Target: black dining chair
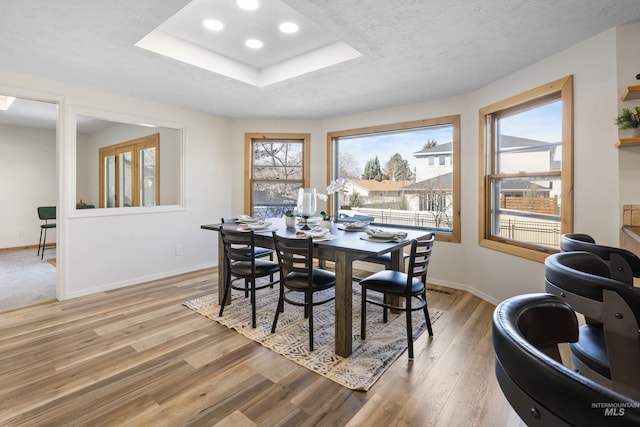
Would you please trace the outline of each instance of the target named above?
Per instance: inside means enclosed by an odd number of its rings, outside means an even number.
[[[433,332],[427,305],[426,288],[426,278],[435,236],[432,234],[425,238],[415,239],[411,242],[411,251],[409,257],[408,273],[391,270],[383,270],[366,277],[360,281],[362,291],[361,298],[361,338],[366,340],[366,307],[368,303],[383,307],[383,323],[388,321],[388,309],[402,311],[406,313],[408,352],[409,360],[414,358],[412,318],[412,311],[423,310],[429,335],[433,337]],[[383,295],[382,300],[368,298],[368,291],[374,291]],[[401,301],[404,296],[404,306],[394,301]],[[417,301],[417,305],[413,305],[413,301]]]
[[[43,258],[46,244],[46,240],[47,230],[56,228],[56,223],[51,221],[55,221],[56,217],[56,206],[44,206],[37,208],[38,215],[40,220],[45,222],[40,225],[40,235],[37,255],[40,255],[42,260]]]
[[[376,264],[383,266],[385,270],[392,270],[392,261],[391,252],[384,254],[380,256],[368,256],[364,258],[358,260],[358,261]],[[400,265],[402,271],[404,271],[405,265],[405,261],[411,256],[408,254],[403,252],[401,256]],[[359,282],[364,278],[357,276],[353,275],[353,280]]]
[[[278,305],[271,330],[272,334],[276,331],[279,315],[284,309],[284,303],[304,307],[304,316],[309,319],[309,350],[314,351],[313,318],[313,307],[327,303],[335,299],[335,293],[324,295],[319,301],[314,298],[316,293],[335,287],[336,279],[333,272],[313,267],[313,242],[311,237],[305,238],[289,238],[277,235],[274,230],[273,235],[274,243],[280,269],[280,292]]]
[[[274,261],[274,253],[273,249],[257,246],[255,248],[255,257],[259,258],[268,257],[270,261]],[[236,223],[238,218],[221,218],[221,224],[230,223]],[[269,279],[273,281],[273,275],[271,275]],[[249,296],[246,293],[245,296]]]
[[[640,258],[633,253],[625,249],[597,244],[591,235],[580,233],[568,233],[562,235],[560,239],[560,247],[563,252],[574,251],[584,251],[592,253],[598,256],[606,263],[609,268],[611,278],[633,285],[635,276],[640,278]]]
[[[254,231],[245,232],[220,228],[220,237],[223,243],[226,274],[224,288],[224,294],[218,316],[222,316],[231,289],[241,290],[250,295],[252,310],[252,327],[256,328],[256,291],[267,287],[271,287],[279,281],[271,278],[278,272],[279,267],[276,262],[260,259],[255,256],[256,249]],[[269,276],[270,280],[258,285],[256,280]],[[244,281],[242,287],[233,283],[240,280]]]
[[[615,391],[581,375],[562,363],[558,345],[577,341],[578,334],[578,321],[572,308],[557,296],[546,294],[527,294],[509,298],[498,305],[494,312],[492,326],[492,339],[496,357],[495,372],[499,385],[510,404],[527,426],[640,426],[640,403],[632,398]]]
[[[569,345],[574,364],[578,372],[605,386],[640,400],[640,290],[626,283],[610,278],[609,268],[601,258],[589,252],[574,251],[553,254],[545,259],[545,288],[548,293],[558,296],[585,317],[585,324],[580,327],[579,340]]]

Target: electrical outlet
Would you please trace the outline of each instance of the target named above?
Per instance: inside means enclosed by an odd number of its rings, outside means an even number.
[[[19,231],[18,236],[19,237],[25,237],[25,231]]]
[[[175,247],[175,256],[182,256],[183,254],[183,245],[181,244],[177,244]]]

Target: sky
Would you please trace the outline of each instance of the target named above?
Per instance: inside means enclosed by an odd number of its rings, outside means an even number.
[[[453,138],[452,126],[436,126],[427,128],[341,138],[341,143],[338,148],[340,153],[350,153],[362,172],[367,161],[377,156],[382,168],[393,154],[400,153],[404,159],[408,161],[412,170],[415,166],[415,159],[410,153],[422,150],[423,144],[429,140],[435,140],[440,144],[451,142]],[[501,134],[521,137],[548,142],[561,142],[561,102],[559,100],[534,109],[523,111],[513,115],[505,117],[500,120]],[[470,141],[461,140],[462,149]],[[471,143],[478,143],[475,139]]]
[[[405,160],[408,160],[412,170],[415,165],[415,158],[410,154],[422,150],[424,144],[430,140],[435,140],[440,144],[452,141],[452,126],[434,126],[434,127],[412,130],[385,133],[381,134],[341,138],[341,143],[338,149],[341,153],[346,152],[350,153],[359,165],[360,170],[363,170],[367,161],[377,156],[383,169],[386,162],[396,153],[400,153]]]

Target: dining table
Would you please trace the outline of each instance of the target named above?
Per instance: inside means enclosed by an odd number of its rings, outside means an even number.
[[[390,231],[406,233],[406,239],[397,241],[377,240],[370,239],[364,231],[352,231],[345,228],[339,222],[332,225],[331,230],[332,239],[313,239],[314,257],[320,259],[334,262],[334,271],[336,276],[335,293],[335,353],[340,356],[347,357],[352,353],[352,288],[353,283],[352,262],[370,256],[375,257],[391,252],[391,268],[400,271],[403,265],[403,248],[411,243],[411,239],[419,239],[427,236],[431,233],[425,229],[374,226],[384,231]],[[274,248],[273,231],[280,235],[287,237],[295,237],[301,226],[286,228],[284,218],[269,218],[264,220],[271,223],[268,228],[254,231],[255,241],[256,246]],[[219,302],[222,303],[224,292],[225,263],[222,239],[218,238],[218,288]],[[239,229],[239,224],[230,222],[201,225],[201,229],[214,231],[218,231],[222,228]]]

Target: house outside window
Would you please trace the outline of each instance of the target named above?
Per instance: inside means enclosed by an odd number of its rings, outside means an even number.
[[[573,129],[572,124],[572,77],[570,76],[480,109],[482,147],[481,151],[481,180],[483,184],[480,196],[480,245],[533,260],[542,261],[550,254],[559,250],[560,235],[572,231],[573,223],[572,172]]]
[[[331,196],[329,208],[333,215],[351,216],[358,214],[373,217],[374,223],[395,226],[425,228],[433,230],[440,241],[460,242],[460,217],[459,213],[460,195],[459,165],[460,137],[460,117],[458,115],[328,133],[329,155],[328,180],[344,178],[348,181],[341,192]]]
[[[288,210],[293,210],[297,203],[298,190],[307,186],[309,181],[309,156],[310,134],[274,134],[266,133],[262,134],[246,133],[245,138],[245,189],[250,190],[245,192],[245,212],[265,218],[280,217]]]

